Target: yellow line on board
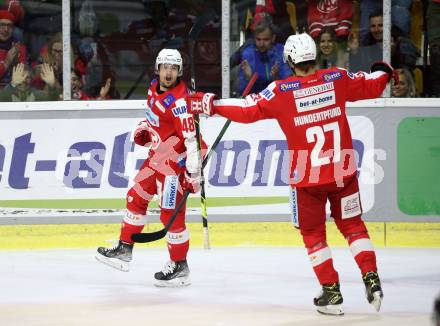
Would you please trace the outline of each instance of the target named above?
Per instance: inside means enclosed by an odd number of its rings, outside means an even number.
[[[119,236],[120,224],[65,224],[63,225],[10,225],[0,226],[0,250],[19,250],[77,248],[93,248],[99,246],[113,246]],[[215,247],[234,246],[304,246],[299,232],[288,222],[244,222],[242,223],[210,223],[209,228],[211,245]],[[440,247],[440,223],[404,223],[386,222],[386,237],[384,233],[385,227],[385,222],[368,222],[367,226],[372,240],[375,247]],[[191,247],[203,247],[203,236],[202,223],[187,223],[190,233]],[[334,223],[327,223],[327,239],[330,246],[347,246],[345,239],[341,236]],[[147,244],[139,244],[139,246],[152,247],[165,247],[165,239]],[[163,227],[160,223],[146,225],[144,232],[158,230]]]

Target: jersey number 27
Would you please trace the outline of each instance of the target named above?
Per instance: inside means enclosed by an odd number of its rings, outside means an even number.
[[[315,126],[311,127],[306,130],[306,136],[308,143],[312,143],[316,142],[311,152],[310,158],[312,167],[315,167],[323,165],[330,164],[330,156],[320,156],[323,147],[326,139],[325,133],[329,132],[333,132],[333,163],[339,162],[341,158],[340,137],[340,133],[339,126],[337,122],[331,122],[333,123],[326,124],[322,126]]]

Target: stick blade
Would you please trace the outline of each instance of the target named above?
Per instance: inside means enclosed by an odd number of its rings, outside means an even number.
[[[163,229],[158,231],[150,233],[137,233],[132,235],[131,238],[134,242],[139,243],[144,243],[151,242],[164,238],[167,232],[166,229]]]

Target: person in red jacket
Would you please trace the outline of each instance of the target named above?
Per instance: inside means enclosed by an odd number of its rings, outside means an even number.
[[[26,62],[27,58],[25,45],[14,41],[12,37],[17,19],[12,13],[6,10],[0,10],[0,87],[3,87],[11,81],[12,69],[16,64]]]
[[[187,100],[191,113],[218,114],[235,122],[249,123],[265,119],[275,119],[286,136],[291,161],[290,170],[291,200],[294,224],[300,231],[314,271],[319,282],[322,286],[322,292],[313,300],[319,313],[337,315],[343,314],[342,298],[338,274],[334,267],[331,252],[326,240],[326,202],[330,200],[331,214],[339,230],[347,240],[355,260],[360,269],[367,293],[367,300],[379,311],[383,295],[380,281],[377,271],[376,256],[365,225],[361,218],[362,212],[352,138],[346,114],[346,102],[379,97],[394,74],[390,66],[383,62],[372,64],[371,73],[358,72],[354,74],[340,68],[320,69],[316,68],[316,46],[312,37],[305,33],[289,36],[284,47],[284,59],[296,74],[283,80],[275,81],[258,94],[252,94],[243,99],[223,99],[215,100],[215,94],[197,92],[189,96]]]
[[[334,30],[339,41],[347,40],[352,25],[353,11],[353,2],[349,0],[308,0],[308,23],[310,35],[316,39],[324,27],[330,27]]]
[[[126,198],[127,211],[122,223],[119,245],[112,249],[99,247],[96,258],[102,262],[123,271],[128,271],[128,264],[132,257],[133,242],[131,236],[142,231],[147,220],[147,208],[150,201],[157,195],[161,209],[160,219],[163,224],[167,224],[177,205],[183,198],[183,189],[188,189],[192,192],[197,192],[200,184],[201,159],[197,143],[194,116],[188,113],[185,98],[188,93],[186,85],[180,78],[183,73],[182,59],[179,51],[172,49],[164,49],[159,52],[156,61],[155,68],[158,78],[152,81],[147,93],[146,120],[141,121],[135,131],[134,136],[135,143],[141,146],[149,146],[149,155],[143,164],[135,178],[134,184],[128,191]],[[189,247],[189,234],[185,224],[185,206],[183,206],[167,234],[167,239],[170,261],[165,264],[164,269],[154,275],[156,286],[171,287],[190,285],[189,270],[186,258]]]

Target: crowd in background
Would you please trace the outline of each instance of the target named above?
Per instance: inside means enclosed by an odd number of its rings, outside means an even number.
[[[253,71],[258,71],[263,57],[275,58],[281,56],[283,44],[287,36],[294,33],[307,32],[315,39],[318,51],[317,60],[320,68],[329,68],[335,66],[345,68],[353,72],[368,71],[373,62],[383,60],[383,1],[373,0],[352,1],[348,0],[256,0],[256,8],[247,8],[248,13],[242,27],[248,39],[232,57],[230,66],[238,66],[239,81],[234,87],[238,95]],[[391,0],[391,40],[390,44],[391,64],[398,70],[401,80],[398,85],[392,85],[391,97],[440,97],[440,75],[440,26],[438,22],[440,18],[440,1],[436,0],[421,1],[401,0]],[[261,26],[271,26],[266,30],[275,35],[266,50],[258,49],[258,40],[261,35]],[[280,66],[278,60],[269,60],[267,71]],[[268,78],[263,74],[266,85],[281,75],[273,74],[273,78]],[[248,65],[249,61],[258,63],[249,69]]]
[[[71,0],[71,98],[78,100],[144,98],[145,89],[154,77],[154,58],[163,47],[179,49],[184,59],[184,79],[189,79],[189,59],[188,34],[198,17],[213,8],[218,17],[209,21],[197,42],[194,54],[198,88],[220,93],[222,68],[221,63],[221,2],[157,0],[124,1],[124,13],[118,13],[117,1],[111,1],[115,8],[107,8],[111,4],[96,0]],[[265,88],[271,81],[287,77],[292,72],[282,59],[284,41],[290,34],[306,31],[315,39],[318,51],[317,62],[320,68],[342,67],[354,72],[367,71],[372,63],[383,58],[383,2],[376,0],[233,0],[231,4],[231,39],[241,33],[244,42],[231,56],[232,95],[240,95],[254,71],[258,73],[258,79],[252,91],[257,92]],[[34,1],[0,0],[0,101],[50,101],[63,99],[63,50],[61,0]],[[391,89],[391,97],[440,97],[440,0],[391,0],[391,63],[398,71],[401,81]]]

